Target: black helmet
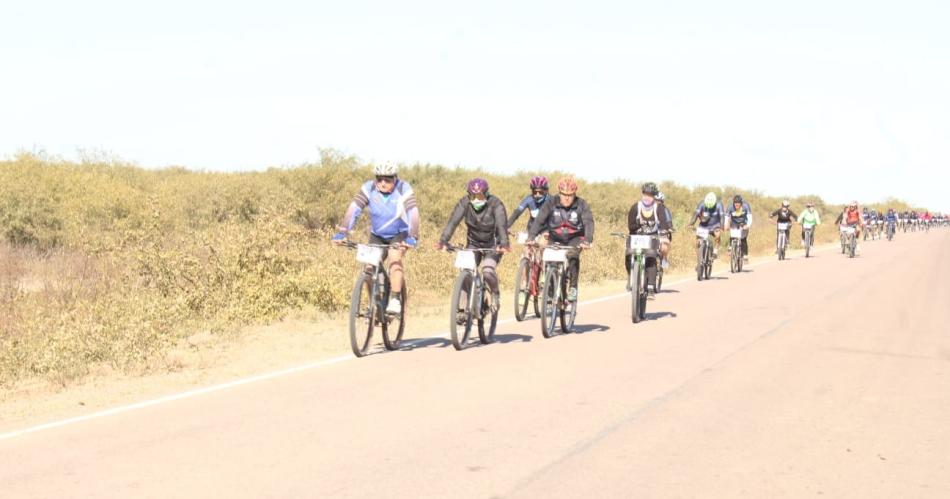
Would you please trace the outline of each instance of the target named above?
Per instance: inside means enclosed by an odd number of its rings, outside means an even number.
[[[652,182],[647,182],[642,186],[641,191],[644,194],[648,194],[655,197],[659,192],[658,188],[656,184]]]
[[[741,195],[736,195],[733,200],[733,203],[743,203],[743,199]]]

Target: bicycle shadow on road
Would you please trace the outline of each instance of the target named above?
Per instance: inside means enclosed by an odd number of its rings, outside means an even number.
[[[409,351],[421,348],[444,348],[452,345],[451,341],[447,338],[437,337],[429,337],[427,338],[419,338],[410,340],[404,343],[399,350],[404,351]]]
[[[493,343],[502,343],[500,344],[519,342],[529,342],[533,340],[533,337],[528,335],[518,334],[508,333],[510,334],[495,334]]]
[[[571,332],[575,334],[583,334],[595,332],[605,332],[610,330],[610,327],[608,326],[597,324],[591,324],[579,325],[575,324]]]
[[[651,313],[649,312],[645,314],[644,319],[650,321],[659,319],[667,317],[676,318],[679,316],[674,312],[666,311],[661,312],[655,312]]]

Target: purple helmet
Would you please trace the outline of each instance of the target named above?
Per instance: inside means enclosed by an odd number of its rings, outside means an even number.
[[[549,188],[548,179],[544,176],[535,176],[530,180],[529,184],[529,188],[533,190],[541,189],[547,191]]]
[[[487,195],[489,188],[488,182],[484,179],[480,178],[474,178],[468,182],[467,187],[467,192],[470,194],[485,194]]]

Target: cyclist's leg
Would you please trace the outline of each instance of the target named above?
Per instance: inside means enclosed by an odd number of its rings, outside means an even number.
[[[398,296],[401,296],[404,274],[403,259],[405,250],[401,249],[387,249],[388,257],[388,265],[391,287],[391,291]],[[372,234],[370,240],[372,244],[393,244],[405,241],[407,233],[401,233],[391,239],[387,240],[379,238]]]
[[[499,289],[499,281],[497,273],[497,267],[502,256],[500,253],[495,252],[486,254],[482,261],[482,273],[485,283],[491,292],[497,296]]]

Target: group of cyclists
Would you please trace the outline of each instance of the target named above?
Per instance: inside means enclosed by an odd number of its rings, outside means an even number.
[[[566,176],[558,180],[552,194],[548,178],[536,175],[528,183],[530,191],[509,216],[503,201],[492,193],[488,181],[482,178],[475,178],[466,183],[466,191],[452,211],[434,247],[441,250],[450,249],[450,241],[459,225],[464,221],[466,229],[466,249],[476,249],[479,266],[490,294],[490,308],[497,312],[500,302],[497,268],[504,254],[511,251],[512,228],[524,212],[528,214],[525,244],[527,252],[548,245],[570,248],[567,254],[567,301],[576,301],[581,251],[594,243],[595,225],[594,216],[588,203],[578,195],[578,183],[572,176]],[[420,218],[415,195],[409,183],[399,177],[397,166],[390,164],[381,164],[374,167],[375,178],[364,183],[349,205],[332,241],[339,244],[348,243],[347,237],[363,211],[369,211],[370,226],[369,244],[386,246],[391,289],[385,313],[400,313],[404,278],[403,262],[405,251],[418,245]],[[717,257],[723,231],[730,231],[734,238],[741,236],[741,244],[736,246],[746,262],[749,255],[748,235],[753,223],[753,207],[740,195],[736,195],[727,209],[715,192],[709,192],[697,205],[689,222],[690,227],[703,227],[714,240],[713,258]],[[665,204],[665,197],[654,182],[641,185],[640,197],[632,205],[628,214],[629,235],[648,235],[657,239],[658,265],[666,269],[674,231],[672,214]],[[859,239],[862,230],[887,225],[895,229],[920,228],[934,224],[947,224],[946,216],[927,213],[861,210],[856,201],[850,203],[838,217],[835,224],[853,227]],[[812,230],[821,224],[821,218],[814,204],[809,202],[801,213],[795,213],[787,200],[768,216],[784,232],[785,242],[789,240],[793,222],[802,225],[801,238],[806,245],[806,229]],[[624,261],[629,275],[631,250],[628,243]]]

